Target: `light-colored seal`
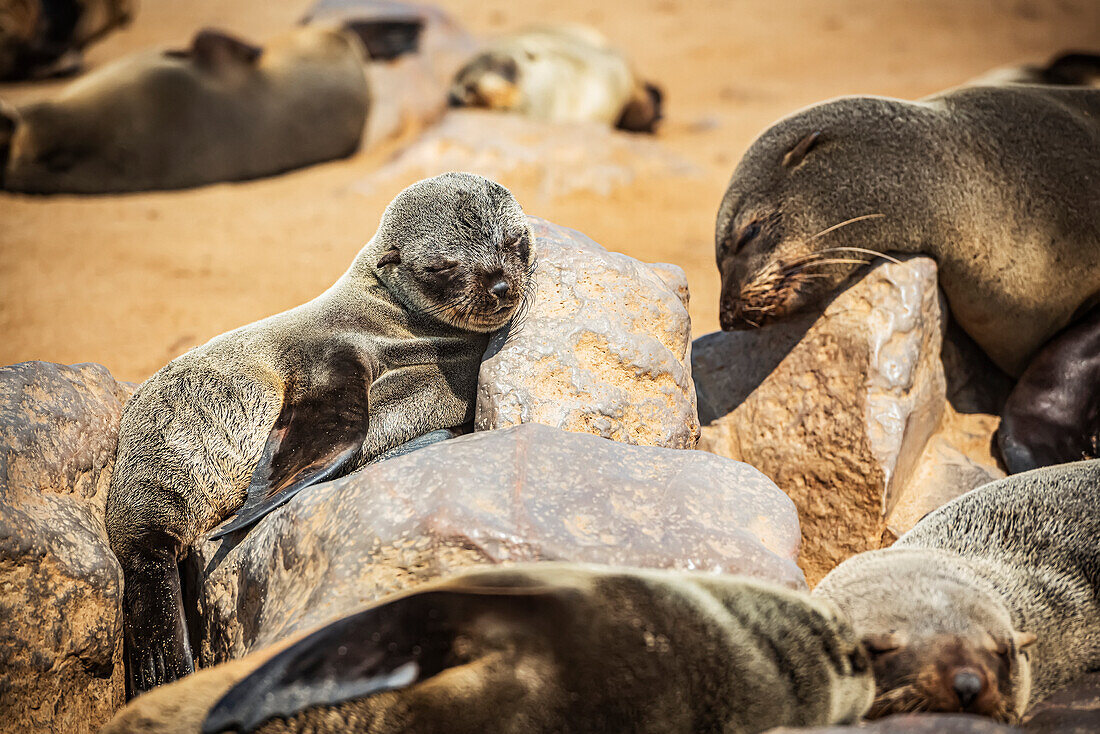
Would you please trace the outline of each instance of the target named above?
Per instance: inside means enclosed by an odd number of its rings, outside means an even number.
[[[624,55],[610,46],[605,38],[593,29],[573,24],[535,28],[496,39],[459,71],[451,88],[450,98],[453,105],[515,112],[537,119],[553,122],[595,121],[634,131],[653,132],[661,117],[662,94],[657,87],[638,79]]]
[[[478,369],[491,332],[507,324],[524,300],[531,270],[533,237],[520,206],[506,189],[477,175],[452,173],[417,183],[400,193],[384,212],[378,230],[347,271],[329,290],[307,304],[226,333],[172,361],[139,387],[122,415],[116,462],[106,509],[107,532],[125,576],[124,607],[128,669],[133,693],[143,691],[191,671],[176,563],[181,550],[236,511],[237,517],[219,535],[247,526],[306,486],[348,473],[387,451],[430,432],[459,426],[472,419]]]
[[[344,29],[314,25],[296,28],[260,48],[218,30],[199,31],[186,50],[153,50],[126,57],[70,84],[54,98],[0,114],[0,186],[7,190],[37,193],[95,193],[169,189],[252,178],[350,155],[357,149],[368,114],[370,96],[364,72],[364,47],[372,58],[389,58],[414,50],[420,25],[416,19],[406,22],[386,20]]]
[[[878,692],[871,716],[912,711],[968,712],[1016,722],[1030,705],[1100,664],[1100,464],[1100,460],[1044,468],[999,480],[972,491],[931,513],[889,548],[860,554],[839,565],[814,589],[813,595],[837,603],[871,650]]]
[[[831,604],[777,586],[734,576],[545,563],[478,572],[423,586],[321,628],[272,654],[265,652],[207,671],[135,701],[103,731],[113,734],[130,731],[254,731],[473,733],[514,732],[758,733],[777,725],[799,726],[854,721],[866,710],[874,693],[867,654]],[[194,697],[181,718],[178,704]]]
[[[127,25],[133,17],[133,0],[5,0],[0,6],[0,80],[39,78],[76,71],[82,63],[81,50],[114,29]]]

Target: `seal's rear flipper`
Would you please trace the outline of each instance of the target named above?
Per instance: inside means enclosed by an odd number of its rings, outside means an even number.
[[[251,44],[233,35],[217,29],[205,28],[196,33],[189,48],[184,50],[170,50],[165,52],[166,56],[192,59],[196,65],[208,71],[217,71],[230,66],[252,65],[259,59],[263,51],[262,47]]]
[[[179,545],[174,538],[159,530],[145,535],[133,544],[134,552],[121,554],[119,558],[124,571],[124,617],[127,694],[129,698],[192,673],[194,669],[185,623],[177,561]]]
[[[324,358],[312,360],[324,373],[308,375],[308,385],[290,385],[286,387],[282,409],[270,432],[259,462],[253,473],[245,502],[230,521],[215,530],[209,537],[214,539],[248,526],[283,504],[304,488],[342,475],[354,468],[368,430],[368,392],[377,370],[372,363],[347,345],[334,345]]]
[[[635,91],[633,98],[625,105],[615,125],[616,128],[636,132],[654,133],[658,124],[663,118],[663,94],[660,88],[650,83],[645,83]]]
[[[446,587],[408,594],[331,623],[271,658],[226,693],[210,710],[201,731],[206,734],[228,730],[250,731],[275,717],[289,717],[309,707],[336,704],[386,691],[405,688],[467,661],[454,649],[457,637],[473,634],[471,628],[489,626],[495,639],[502,629],[511,629],[510,637],[532,636],[551,639],[566,618],[567,588],[534,586],[504,587],[481,585],[461,579]]]
[[[1007,399],[997,434],[997,441],[1007,469],[1012,474],[1046,466],[1100,457],[1100,306],[1095,306],[1088,314],[1068,327],[1049,342],[1035,355]]]
[[[345,24],[344,29],[359,39],[371,60],[392,60],[404,54],[415,53],[419,50],[420,36],[423,29],[423,21],[416,17],[402,20],[351,20]]]

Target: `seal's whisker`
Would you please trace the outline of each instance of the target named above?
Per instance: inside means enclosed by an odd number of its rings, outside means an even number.
[[[809,240],[812,241],[841,228],[857,222],[877,218],[882,218],[886,215],[882,213],[873,213],[854,217],[829,227],[810,237]]]
[[[848,246],[838,246],[824,249],[818,252],[847,251],[851,251],[883,258],[895,264],[901,264],[901,261],[885,253],[858,247]]]

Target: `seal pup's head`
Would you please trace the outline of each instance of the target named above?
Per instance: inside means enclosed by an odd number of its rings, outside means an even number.
[[[456,328],[479,332],[495,331],[509,322],[526,298],[532,272],[534,236],[524,213],[511,193],[500,184],[470,173],[451,173],[424,180],[404,189],[387,207],[376,235],[364,251],[379,280],[411,311],[431,315]]]
[[[1035,641],[1035,635],[1015,630],[1003,601],[984,580],[978,579],[957,557],[939,550],[892,549],[861,554],[838,566],[814,589],[814,595],[833,601],[847,615],[869,651],[875,675],[876,696],[867,718],[912,712],[972,713],[1007,722],[1017,722],[1026,708],[1032,686],[1027,647]]]
[[[914,179],[933,175],[911,169],[933,169],[933,164],[916,166],[914,162],[934,160],[938,154],[928,148],[931,120],[928,105],[881,98],[863,97],[832,100],[791,115],[764,132],[749,148],[735,170],[718,212],[715,236],[716,258],[721,277],[720,320],[724,330],[750,329],[814,308],[857,271],[886,252],[916,252],[923,233],[909,231],[913,220],[929,215],[923,197],[943,184],[927,185]]]
[[[490,50],[475,57],[457,73],[449,92],[449,104],[454,107],[466,107],[485,108],[493,110],[511,110],[517,108],[523,99],[519,78],[521,71],[519,65],[513,55],[505,52]]]

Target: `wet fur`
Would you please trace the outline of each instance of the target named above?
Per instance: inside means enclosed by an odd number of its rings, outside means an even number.
[[[873,713],[880,715],[917,710],[958,711],[961,707],[944,672],[964,665],[989,678],[981,696],[968,711],[1017,722],[1030,705],[1100,664],[1100,513],[1100,460],[1037,469],[985,485],[932,512],[888,549],[859,554],[838,566],[814,590],[813,595],[836,603],[871,647],[879,690]],[[881,639],[894,639],[894,644],[877,644]]]
[[[260,456],[289,458],[308,468],[312,459],[343,475],[376,456],[430,431],[458,426],[471,419],[479,365],[491,331],[504,325],[518,309],[526,289],[533,248],[531,231],[519,206],[505,188],[472,174],[445,174],[405,189],[387,208],[377,232],[338,282],[312,302],[222,335],[174,360],[142,384],[126,407],[121,422],[116,463],[108,496],[106,521],[110,544],[124,567],[128,649],[161,648],[149,661],[130,661],[130,674],[139,673],[133,690],[141,690],[189,672],[191,666],[180,608],[165,600],[179,597],[179,580],[174,561],[182,550],[248,501],[264,511],[268,497],[253,502],[254,489],[265,492]],[[498,314],[486,315],[487,295],[472,292],[503,276],[513,285]],[[332,442],[328,422],[353,442],[354,454],[340,459],[325,454]],[[457,264],[453,271],[433,275],[422,270],[446,257]],[[397,252],[401,262],[377,265],[391,253]],[[289,433],[279,426],[290,415]]]
[[[717,575],[559,564],[538,564],[476,573],[438,582],[390,599],[279,648],[205,671],[133,702],[104,732],[217,731],[233,722],[248,731],[491,732],[552,731],[587,732],[759,732],[777,725],[799,726],[855,721],[870,703],[873,688],[867,655],[833,607],[802,594],[752,580]],[[383,692],[340,702],[341,693],[375,675],[385,682],[410,653],[420,664],[415,682],[382,683]],[[268,707],[298,686],[322,686],[277,716]],[[391,622],[380,625],[377,611],[389,609]],[[375,656],[371,640],[377,632],[383,652]],[[446,654],[442,668],[432,661],[440,651]]]
[[[554,122],[596,121],[631,131],[654,132],[662,116],[662,93],[657,87],[637,78],[625,57],[610,47],[605,39],[593,30],[584,27],[564,25],[534,28],[494,40],[458,72],[449,94],[451,105],[517,112],[533,118]]]
[[[1006,85],[1001,87],[964,87],[914,102],[874,97],[843,98],[813,106],[779,122],[759,137],[737,166],[718,213],[715,236],[716,256],[722,279],[720,314],[724,329],[749,328],[821,306],[832,293],[878,253],[930,255],[938,262],[941,286],[960,325],[1002,369],[1018,377],[1034,353],[1100,293],[1100,188],[1084,183],[1100,179],[1100,90],[1078,87]],[[812,145],[798,157],[787,156],[815,133]],[[879,215],[836,229],[831,227],[867,215]]]

